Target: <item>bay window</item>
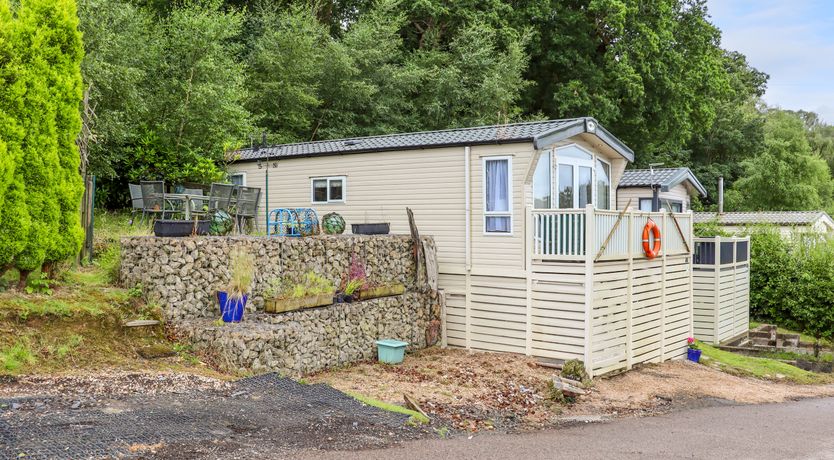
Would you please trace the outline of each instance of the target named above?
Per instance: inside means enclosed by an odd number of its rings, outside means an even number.
[[[543,152],[540,156],[533,177],[534,208],[539,209],[559,208],[564,209],[584,208],[589,204],[594,204],[597,209],[611,209],[611,164],[594,156],[575,144],[558,148],[555,152]]]

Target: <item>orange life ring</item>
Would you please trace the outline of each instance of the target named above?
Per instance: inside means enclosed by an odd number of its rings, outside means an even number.
[[[644,227],[642,235],[642,243],[644,252],[649,260],[654,259],[659,254],[661,247],[661,235],[660,230],[656,223],[650,218]],[[653,247],[650,247],[650,240],[649,235],[650,231],[654,239],[654,243]]]

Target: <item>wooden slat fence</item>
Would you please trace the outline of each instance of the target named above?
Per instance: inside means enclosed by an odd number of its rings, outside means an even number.
[[[696,238],[693,268],[694,324],[695,337],[707,343],[718,344],[746,332],[749,328],[750,237],[739,238],[715,237],[713,238]]]

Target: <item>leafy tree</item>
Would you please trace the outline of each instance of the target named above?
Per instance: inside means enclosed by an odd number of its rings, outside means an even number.
[[[728,196],[735,210],[810,210],[823,209],[831,205],[834,186],[827,164],[818,156],[813,153],[807,139],[802,121],[792,114],[777,110],[768,113],[764,128],[765,132],[764,139],[765,150],[762,154],[744,161],[745,176],[737,180],[733,188],[734,193]]]
[[[19,288],[24,287],[29,273],[47,262],[54,262],[65,258],[78,250],[80,235],[78,224],[78,207],[80,196],[80,179],[78,175],[78,152],[74,142],[80,127],[79,105],[81,97],[80,61],[83,55],[75,3],[71,0],[22,0],[15,11],[14,50],[19,63],[19,82],[23,89],[9,114],[17,119],[23,129],[21,160],[17,171],[23,183],[24,199],[30,225],[22,241],[22,248],[14,257],[14,263],[20,272]]]
[[[202,3],[193,2],[174,9],[160,24],[161,41],[153,61],[154,65],[144,81],[149,116],[144,125],[145,132],[130,161],[133,167],[127,177],[132,180],[157,177],[173,181],[195,180],[210,181],[219,177],[219,171],[214,165],[222,159],[226,150],[234,147],[250,130],[249,114],[243,106],[247,93],[244,86],[244,67],[239,61],[240,46],[235,40],[240,31],[242,20],[241,13],[222,11],[219,2]]]
[[[272,7],[261,7],[251,20],[258,23],[253,27],[261,31],[260,36],[254,40],[247,60],[250,64],[248,86],[252,90],[248,105],[259,126],[267,129],[272,135],[271,142],[289,142],[303,139],[309,132],[314,120],[313,110],[323,103],[319,95],[321,82],[331,65],[341,63],[329,61],[328,56],[332,54],[333,42],[326,30],[309,12],[298,9],[282,12]]]
[[[552,0],[548,1],[526,0],[516,7],[516,24],[533,26],[534,32],[530,48],[530,65],[525,76],[537,83],[528,91],[525,110],[529,113],[540,112],[551,118],[593,115],[640,154],[637,159],[640,166],[659,160],[670,164],[686,161],[686,156],[669,158],[669,153],[679,151],[694,133],[710,127],[716,118],[716,106],[728,97],[731,89],[724,65],[723,52],[719,46],[720,32],[708,19],[705,0]]]
[[[155,76],[151,74],[154,61],[159,55],[158,29],[151,14],[130,2],[117,0],[79,0],[80,27],[83,33],[85,55],[82,65],[82,70],[85,88],[89,93],[90,104],[95,114],[91,127],[93,134],[89,155],[89,172],[96,175],[101,179],[116,179],[131,162],[125,157],[140,140],[147,120],[152,116],[148,106],[147,81]]]
[[[21,159],[21,143],[23,136],[23,131],[15,115],[19,112],[17,105],[21,100],[25,88],[20,77],[20,62],[16,50],[16,23],[12,17],[8,0],[0,0],[0,276],[11,267],[16,256],[25,247],[25,236],[28,232],[29,222],[24,193],[22,176],[19,171]]]
[[[81,64],[83,56],[83,49],[75,0],[54,0],[46,2],[43,12],[46,19],[41,21],[41,27],[46,28],[54,35],[41,57],[49,62],[48,83],[55,112],[55,127],[58,168],[54,173],[56,194],[48,199],[56,200],[59,207],[58,232],[45,256],[44,270],[51,275],[55,263],[62,261],[78,253],[83,237],[83,233],[80,223],[79,206],[83,190],[83,182],[79,173],[80,157],[76,139],[81,129],[81,120],[79,105],[82,99],[82,87]]]

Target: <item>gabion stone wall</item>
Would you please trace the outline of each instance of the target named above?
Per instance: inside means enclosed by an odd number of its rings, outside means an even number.
[[[210,237],[177,238],[127,237],[121,240],[121,283],[128,287],[141,286],[146,298],[162,307],[166,318],[181,335],[192,342],[197,349],[208,350],[229,367],[236,370],[275,371],[295,375],[313,372],[359,360],[373,359],[376,355],[375,340],[390,338],[410,342],[409,349],[426,348],[427,330],[437,332],[441,308],[438,295],[424,285],[418,286],[410,236],[383,235],[379,236],[325,236],[310,238]],[[364,262],[370,283],[399,282],[406,286],[406,292],[401,295],[277,314],[263,313],[263,291],[274,277],[283,277],[298,282],[311,270],[337,284],[348,272],[353,256]],[[241,323],[217,325],[214,321],[221,316],[215,293],[229,281],[229,254],[233,248],[242,248],[255,256],[255,276],[245,315]]]
[[[433,318],[437,318],[440,309],[435,297],[429,294],[412,292],[402,295],[375,299],[347,304],[340,304],[279,314],[247,313],[241,323],[218,325],[207,319],[181,322],[177,327],[179,334],[190,341],[197,350],[210,350],[227,368],[243,371],[276,371],[286,375],[297,376],[361,360],[375,359],[377,351],[374,342],[379,339],[392,338],[409,342],[409,351],[426,347],[426,331]]]
[[[228,264],[230,250],[234,247],[244,248],[255,257],[255,277],[247,308],[249,312],[263,309],[262,292],[273,278],[286,277],[298,283],[308,271],[314,271],[337,284],[348,271],[352,256],[356,255],[365,265],[369,281],[373,283],[400,282],[406,286],[406,291],[424,290],[416,285],[416,272],[412,252],[411,236],[403,235],[355,236],[340,235],[305,238],[223,237],[161,238],[150,236],[121,238],[121,283],[129,287],[141,285],[146,298],[162,307],[168,320],[174,321],[201,318],[219,318],[219,309],[216,299],[216,292],[229,282],[230,274]]]

